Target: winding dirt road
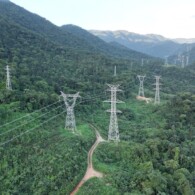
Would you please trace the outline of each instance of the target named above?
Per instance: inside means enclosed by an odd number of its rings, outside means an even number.
[[[94,171],[92,160],[92,156],[94,151],[100,142],[106,141],[101,137],[101,136],[97,130],[94,126],[90,125],[95,131],[96,135],[96,141],[91,148],[88,153],[88,166],[85,174],[83,178],[82,179],[71,193],[70,195],[75,195],[76,193],[83,184],[88,180],[93,177],[97,177],[99,178],[103,177],[103,174],[95,170]]]

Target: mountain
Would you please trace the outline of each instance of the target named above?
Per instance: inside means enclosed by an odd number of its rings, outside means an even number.
[[[193,195],[195,191],[193,184],[194,172],[194,143],[193,136],[195,111],[195,78],[194,65],[184,68],[172,66],[164,67],[161,60],[146,56],[142,65],[140,62],[144,54],[130,50],[117,42],[106,43],[77,26],[70,25],[58,27],[40,17],[10,3],[0,1],[0,155],[0,194],[70,194],[84,176],[87,166],[88,151],[92,151],[96,138],[95,130],[107,141],[110,117],[105,111],[110,105],[102,102],[112,96],[110,101],[105,102],[121,102],[116,100],[123,100],[125,104],[118,104],[117,108],[122,112],[112,124],[119,129],[121,142],[117,143],[111,141],[100,144],[96,149],[92,162],[95,169],[103,174],[103,179],[93,178],[84,183],[78,194],[104,194],[108,195],[119,194],[176,194]],[[154,75],[161,75],[162,86],[160,92],[161,104],[155,105],[137,101],[135,97],[139,89],[139,81],[136,75],[146,75],[144,86],[146,97],[154,98]],[[68,95],[80,92],[80,96],[77,100],[75,106],[69,95],[65,105],[59,94],[61,90]],[[13,90],[6,90],[6,65],[9,65],[11,76],[11,82]],[[64,125],[65,120],[75,121],[77,127],[74,134],[71,129],[66,129]],[[66,118],[67,108],[71,108],[70,117]],[[114,67],[116,67],[116,75],[114,75]],[[153,39],[163,39],[157,36]],[[109,89],[107,83],[111,84]],[[118,121],[118,125],[114,122]]]
[[[110,42],[114,39],[120,38],[124,40],[127,40],[135,42],[148,42],[155,43],[160,41],[164,41],[168,40],[168,39],[160,35],[151,34],[145,35],[138,34],[122,30],[114,31],[104,31],[90,30],[90,32],[98,36],[104,37]]]
[[[89,84],[82,86],[82,83],[89,79],[91,75],[101,72],[106,67],[105,73],[108,74],[113,72],[113,67],[116,65],[120,66],[120,72],[132,63],[135,65],[140,64],[141,59],[146,59],[150,61],[161,62],[144,54],[123,47],[125,46],[108,44],[80,27],[69,25],[61,27],[57,27],[45,19],[29,12],[26,10],[10,2],[1,2],[0,3],[0,58],[0,67],[1,71],[0,76],[1,80],[0,84],[0,88],[4,89],[5,81],[4,68],[5,64],[9,64],[12,71],[12,87],[20,91],[29,90],[39,91],[45,94],[33,93],[39,102],[44,97],[49,98],[48,90],[53,92],[51,93],[59,93],[60,90],[67,89],[73,91],[77,89],[82,90],[87,92],[92,87],[96,88],[99,85],[94,81],[101,80],[101,82],[106,82],[106,78],[102,79],[93,77],[94,80],[89,88]],[[24,101],[29,101],[29,97],[25,96]],[[3,98],[0,101],[10,101]],[[81,76],[81,71],[86,73]],[[41,82],[40,86],[37,84]]]
[[[43,18],[35,14],[33,14],[22,8],[10,2],[6,3],[2,2],[4,4],[0,6],[0,11],[1,15],[23,27],[45,37],[53,42],[57,43],[65,48],[76,48],[79,50],[84,50],[92,52],[100,52],[105,55],[109,55],[118,58],[123,57],[129,59],[133,58],[134,55],[139,56],[142,58],[147,58],[147,55],[138,53],[127,48],[122,49],[111,45],[92,35],[83,29],[75,26],[66,26],[60,28]]]
[[[78,38],[82,38],[88,45],[92,45],[93,46],[95,51],[98,51],[102,53],[103,54],[108,55],[113,57],[117,57],[124,58],[133,59],[150,58],[148,55],[138,52],[123,46],[119,44],[115,45],[108,43],[90,33],[86,30],[85,30],[80,27],[73,25],[64,25],[60,28],[67,32],[71,33],[73,35]]]
[[[63,31],[58,27],[47,20],[46,19],[39,16],[28,11],[21,7],[14,4],[15,3],[0,1],[0,14],[5,18],[10,20],[11,21],[16,23],[24,28],[25,28],[33,32],[43,36],[50,40],[66,47],[72,48],[76,47],[79,49],[83,48],[83,45],[87,45],[85,46],[90,48],[88,49],[93,49],[88,45],[81,39],[72,35],[72,34],[65,31]]]
[[[128,48],[144,53],[145,53],[152,56],[164,58],[166,56],[174,55],[174,54],[185,50],[186,47],[185,44],[180,44],[173,40],[164,37],[160,35],[150,34],[144,35],[133,33],[126,31],[104,31],[90,30],[91,33],[99,37],[103,40],[107,42],[116,42],[123,45]]]
[[[187,38],[189,39],[185,38],[175,38],[177,39],[172,39],[173,41],[181,44],[184,43],[190,43],[188,44],[192,43],[195,43],[195,38]]]

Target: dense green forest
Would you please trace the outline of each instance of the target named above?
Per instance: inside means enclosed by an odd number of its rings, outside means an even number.
[[[98,179],[88,180],[78,193],[83,195],[87,193],[100,195],[101,194],[136,194],[164,194],[185,195],[194,194],[194,182],[195,172],[194,168],[195,160],[194,150],[195,146],[194,137],[195,98],[193,94],[186,93],[174,97],[170,102],[158,107],[133,101],[129,101],[129,110],[128,114],[123,111],[123,116],[121,116],[119,121],[121,141],[119,144],[111,143],[102,143],[95,152],[95,157],[94,161],[96,169],[102,172],[106,175],[102,181]],[[102,124],[106,124],[106,119],[102,120]]]
[[[109,116],[105,111],[110,106],[102,101],[110,98],[110,94],[106,91],[107,83],[114,84],[119,84],[123,92],[118,94],[118,98],[126,103],[117,107],[123,112],[118,115],[120,138],[120,143],[102,143],[95,152],[94,160],[95,168],[104,174],[103,179],[92,179],[86,182],[78,194],[110,195],[115,194],[160,194],[191,195],[195,193],[195,186],[194,182],[195,174],[194,169],[195,159],[194,155],[195,101],[195,63],[183,69],[173,66],[167,67],[163,66],[163,60],[155,58],[118,46],[108,45],[86,31],[75,26],[69,26],[57,27],[46,20],[23,9],[9,2],[0,2],[0,151],[0,194],[69,194],[82,178],[87,166],[87,153],[95,140],[95,134],[88,124],[94,124],[105,139],[107,139]],[[64,123],[66,115],[65,107],[59,96],[61,91],[68,94],[80,92],[81,97],[77,102],[75,109],[77,125],[77,134],[73,134],[69,131],[64,129]],[[137,75],[146,75],[146,79],[144,84],[146,97],[154,98],[154,75],[161,75],[162,79],[161,100],[161,105],[146,104],[135,100],[139,84]],[[13,91],[6,90],[6,75],[5,68],[7,64],[10,68]],[[117,76],[113,75],[115,65],[117,69]],[[142,67],[141,63],[143,58],[145,62]]]

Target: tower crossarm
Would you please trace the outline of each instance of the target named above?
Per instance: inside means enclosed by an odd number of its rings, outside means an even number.
[[[119,84],[117,85],[106,84],[109,85],[107,86],[111,88],[107,89],[107,91],[121,91],[123,90],[119,89],[120,85]]]
[[[147,76],[143,75],[145,76],[137,75],[137,77],[138,77],[140,81],[144,81],[144,78]]]
[[[118,110],[112,111],[114,110],[108,109],[110,110],[106,110],[106,112],[115,113],[115,112],[118,113],[122,113],[122,111]]]

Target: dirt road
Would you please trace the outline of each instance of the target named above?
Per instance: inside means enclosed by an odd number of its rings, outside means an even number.
[[[75,195],[76,193],[79,189],[84,183],[85,182],[91,178],[93,177],[97,177],[99,178],[103,177],[103,174],[95,170],[94,171],[92,160],[92,156],[94,151],[100,142],[106,141],[100,136],[100,135],[96,128],[95,127],[91,125],[91,127],[95,130],[96,136],[96,141],[91,148],[88,153],[88,166],[85,174],[83,178],[71,193],[70,195]]]

